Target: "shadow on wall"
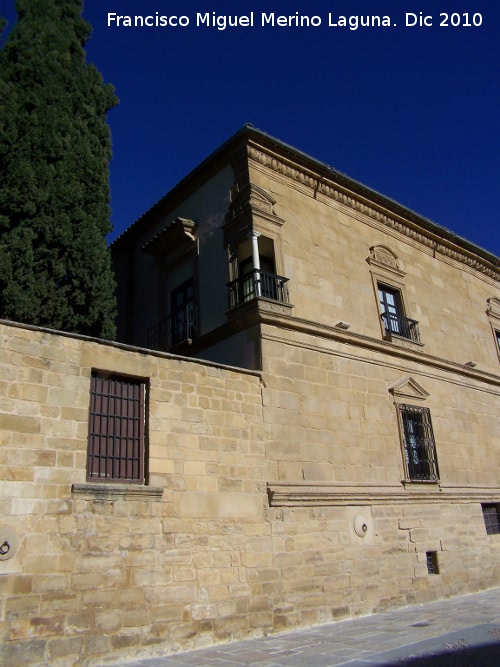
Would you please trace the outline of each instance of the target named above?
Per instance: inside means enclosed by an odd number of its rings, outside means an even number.
[[[495,628],[491,625],[487,631],[485,626],[479,626],[475,628],[470,628],[461,633],[456,633],[452,636],[437,638],[419,643],[411,647],[407,647],[384,653],[370,659],[368,663],[371,667],[498,667],[500,663],[500,628]],[[482,635],[484,643],[478,643],[478,635]],[[484,642],[485,630],[491,636]],[[358,667],[358,663],[354,661],[352,665]],[[399,653],[402,657],[396,657],[395,653]],[[359,665],[366,663],[360,661]]]

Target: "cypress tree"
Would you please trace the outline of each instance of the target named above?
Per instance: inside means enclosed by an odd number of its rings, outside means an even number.
[[[105,114],[117,103],[112,87],[104,84],[101,75],[95,67],[86,63],[84,47],[90,36],[90,26],[82,17],[82,0],[16,0],[18,19],[0,52],[0,214],[0,317],[31,324],[106,338],[114,338],[115,287],[106,235],[111,231],[109,201],[109,161],[111,157],[111,140]]]

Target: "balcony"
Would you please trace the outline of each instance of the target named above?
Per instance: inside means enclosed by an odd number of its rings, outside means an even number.
[[[289,298],[288,291],[286,283],[289,279],[275,274],[260,270],[254,269],[241,277],[227,284],[229,300],[229,310],[243,303],[258,297],[282,303],[289,304]]]
[[[386,311],[381,316],[386,333],[390,336],[394,335],[407,339],[416,343],[420,343],[420,336],[418,324],[419,322],[394,313],[390,313]]]
[[[166,317],[153,326],[148,329],[148,348],[154,350],[163,351],[167,351],[174,347],[183,343],[190,343],[198,334],[198,309],[191,304],[181,308],[178,308],[174,314]]]

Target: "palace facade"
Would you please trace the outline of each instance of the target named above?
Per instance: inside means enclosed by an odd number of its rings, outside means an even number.
[[[119,342],[109,342],[7,322],[0,323],[0,456],[0,661],[2,665],[92,665],[183,650],[479,590],[500,585],[500,260],[486,251],[263,132],[246,125],[217,150],[112,244],[119,299]]]

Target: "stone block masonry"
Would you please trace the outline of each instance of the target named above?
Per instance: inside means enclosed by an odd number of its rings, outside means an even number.
[[[461,442],[440,454],[445,484],[408,490],[401,483],[400,448],[386,388],[400,377],[393,366],[388,372],[373,352],[370,366],[329,349],[309,349],[305,336],[293,349],[279,341],[266,343],[267,369],[255,372],[4,322],[0,326],[0,545],[0,613],[0,664],[4,667],[90,667],[124,659],[147,657],[329,621],[391,607],[488,588],[500,583],[500,540],[486,532],[480,503],[500,501],[498,469],[476,444],[465,450]],[[145,485],[86,479],[91,371],[142,379],[146,382]],[[486,416],[478,425],[464,407],[464,426],[469,433],[490,427]],[[423,383],[446,403],[445,384],[435,375]],[[496,399],[492,391],[483,394],[482,415],[492,416]],[[440,574],[428,574],[426,552],[436,552]],[[461,388],[464,404],[481,390],[479,386]],[[466,468],[479,483],[464,485]],[[446,432],[445,420],[436,427],[442,441]],[[421,379],[416,365],[409,370]]]

